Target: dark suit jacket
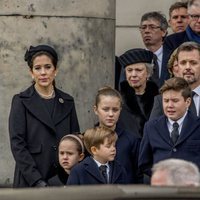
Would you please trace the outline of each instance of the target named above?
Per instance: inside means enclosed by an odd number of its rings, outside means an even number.
[[[16,162],[14,181],[14,187],[28,187],[33,186],[35,182],[41,179],[45,181],[55,175],[57,163],[57,147],[58,143],[63,136],[67,134],[79,131],[79,127],[73,98],[69,95],[55,88],[55,102],[53,116],[51,117],[43,99],[36,93],[33,86],[32,86],[23,92],[14,96],[13,99],[9,119],[9,128],[11,147],[12,152]]]
[[[100,172],[97,165],[93,159],[94,158],[88,157],[81,162],[72,168],[72,169],[68,178],[67,185],[79,185],[98,184],[105,184],[103,179],[100,174]],[[111,163],[110,161],[110,178],[109,183],[112,184],[126,184],[127,182],[127,176],[124,168],[116,161],[112,161]]]
[[[149,120],[151,120],[160,116],[164,114],[162,102],[162,95],[158,95],[154,97],[154,102],[152,110],[150,116]]]
[[[189,41],[189,39],[186,33],[186,31],[182,31],[184,32],[175,33],[170,35],[165,38],[163,46],[165,50],[167,49],[168,51],[172,53],[178,46],[185,42]]]
[[[174,146],[171,140],[167,125],[167,119],[164,115],[160,117],[150,121],[145,124],[144,132],[144,136],[141,141],[139,157],[139,169],[144,173],[151,175],[151,168],[153,164],[165,159],[172,158],[177,158],[186,160],[194,162],[200,169],[200,119],[188,111],[188,113],[185,117],[180,135],[176,144]]]

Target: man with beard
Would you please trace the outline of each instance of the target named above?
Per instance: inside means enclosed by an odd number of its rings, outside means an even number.
[[[177,51],[178,67],[178,74],[187,81],[192,91],[192,102],[189,108],[195,115],[200,116],[200,112],[199,114],[200,108],[200,44],[193,42],[186,42],[184,43],[178,47]],[[155,97],[154,101],[154,105],[151,113],[150,118],[151,119],[155,118],[163,114],[162,99],[161,95],[159,95]]]
[[[162,64],[165,59],[165,54],[163,51],[163,41],[165,37],[167,34],[168,23],[166,18],[165,17],[165,16],[158,12],[149,12],[147,13],[146,13],[142,16],[139,29],[144,43],[147,49],[155,54],[157,58],[157,68],[154,68],[154,71],[152,79],[155,83],[156,82],[159,87],[163,85],[164,80],[168,79],[169,78],[169,74],[166,66]]]

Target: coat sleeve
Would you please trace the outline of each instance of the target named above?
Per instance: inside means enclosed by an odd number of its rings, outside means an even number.
[[[73,167],[73,168],[70,172],[70,174],[67,181],[67,185],[80,185],[80,180],[78,170],[76,167],[77,166]],[[84,177],[84,174],[83,175]]]
[[[149,120],[151,120],[164,114],[163,112],[162,99],[161,95],[158,95],[154,97],[154,102],[152,110],[150,116]]]
[[[149,127],[148,129],[148,122],[147,122],[144,127],[144,134],[140,145],[139,156],[138,163],[140,174],[148,174],[146,175],[151,176],[151,169],[153,162],[153,154],[149,139],[149,131],[151,131]]]
[[[26,131],[26,112],[25,108],[22,103],[21,100],[17,94],[13,97],[9,119],[9,130],[10,138],[11,150],[13,154],[14,158],[16,162],[16,165],[18,169],[24,178],[31,187],[34,183],[41,179],[43,178],[37,168],[36,164],[29,151],[27,147],[27,145],[26,138],[28,133]],[[17,174],[14,175],[17,176]]]

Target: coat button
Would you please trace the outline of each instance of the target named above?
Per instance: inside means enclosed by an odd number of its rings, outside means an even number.
[[[175,148],[173,148],[173,152],[177,152],[177,149]]]
[[[57,146],[55,145],[51,147],[56,151],[57,151]]]

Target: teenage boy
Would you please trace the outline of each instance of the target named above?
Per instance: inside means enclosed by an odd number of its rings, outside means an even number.
[[[140,171],[148,175],[151,175],[151,168],[153,164],[165,159],[172,158],[177,158],[182,159],[193,162],[200,168],[200,119],[188,110],[191,102],[191,90],[187,81],[183,78],[175,77],[167,80],[160,90],[162,95],[162,99],[164,114],[160,117],[153,120],[148,121],[145,125],[144,130],[144,136],[141,142],[140,148],[139,159],[139,167]]]
[[[89,156],[80,163],[75,166],[71,171],[67,183],[69,185],[78,185],[99,184],[123,184],[127,183],[127,176],[125,170],[118,162],[114,160],[116,155],[116,150],[115,146],[117,138],[117,134],[113,130],[103,127],[96,127],[91,129],[86,130],[84,137],[84,144],[87,150],[92,156]]]

